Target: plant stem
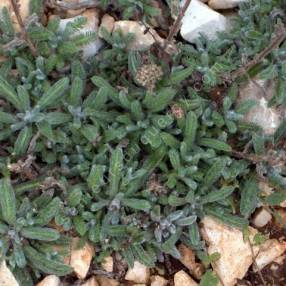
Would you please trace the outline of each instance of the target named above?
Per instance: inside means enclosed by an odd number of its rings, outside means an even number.
[[[36,57],[38,53],[37,52],[36,48],[30,39],[26,31],[24,23],[22,18],[20,14],[19,7],[19,3],[18,5],[17,0],[10,0],[12,6],[14,11],[19,25],[21,30],[22,38],[24,39],[28,46],[30,50],[32,55],[35,57]]]
[[[275,49],[280,46],[281,43],[285,40],[286,36],[286,30],[283,24],[279,24],[276,28],[274,37],[268,46],[258,54],[250,61],[238,69],[233,72],[229,75],[225,75],[224,78],[232,82],[238,78],[246,74],[251,68],[255,66],[259,63],[266,57]]]
[[[178,16],[173,25],[168,35],[164,45],[164,50],[168,45],[171,41],[172,41],[174,37],[178,32],[180,28],[182,19],[184,17],[185,13],[189,6],[191,2],[191,0],[186,0],[186,1],[183,7],[180,11]]]

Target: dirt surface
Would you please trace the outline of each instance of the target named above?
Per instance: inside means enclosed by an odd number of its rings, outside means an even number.
[[[249,270],[246,276],[238,285],[245,286],[261,286],[259,285],[266,286],[264,285],[271,286],[286,286],[286,256],[284,253],[284,256],[276,262],[273,262],[262,269],[261,274],[264,280],[263,284],[260,274],[252,271],[252,269]],[[264,228],[260,229],[261,232],[269,236],[269,238],[274,238],[280,241],[286,241],[286,228],[273,219],[270,223],[267,224]]]

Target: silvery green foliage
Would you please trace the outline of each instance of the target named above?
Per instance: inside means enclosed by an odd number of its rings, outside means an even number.
[[[0,218],[1,252],[15,270],[17,277],[26,277],[31,268],[38,275],[43,272],[63,275],[71,270],[59,261],[61,256],[52,249],[54,243],[68,244],[69,238],[52,229],[55,224],[69,234],[78,234],[83,242],[87,240],[95,244],[100,252],[98,261],[113,251],[120,252],[130,266],[136,259],[151,267],[166,254],[180,257],[176,246],[180,241],[201,253],[206,249],[199,232],[199,221],[206,215],[210,215],[238,228],[246,227],[250,216],[262,200],[258,186],[259,179],[263,177],[278,191],[265,200],[273,206],[285,199],[285,168],[279,164],[285,154],[281,147],[285,137],[285,121],[273,136],[265,136],[259,127],[242,121],[243,117],[256,103],[250,101],[238,106],[236,102],[240,80],[225,83],[223,75],[237,69],[244,58],[249,59],[267,46],[276,25],[284,19],[277,10],[286,8],[282,2],[262,0],[242,5],[233,33],[220,36],[219,40],[211,42],[202,37],[195,46],[179,44],[181,51],[172,58],[172,69],[162,63],[163,76],[151,93],[138,85],[135,80],[137,70],[147,57],[150,62],[160,64],[153,52],[128,52],[126,48],[133,36],[103,33],[107,45],[97,56],[85,62],[81,58],[79,47],[85,44],[95,35],[77,35],[77,31],[86,21],[81,18],[68,25],[63,32],[59,32],[59,18],[52,19],[46,27],[34,21],[28,27],[29,36],[37,48],[38,56],[34,59],[23,41],[11,51],[4,48],[18,40],[6,10],[2,10],[5,20],[0,21],[2,54],[6,56],[0,67],[0,167],[1,175]],[[260,71],[264,78],[277,78],[279,92],[271,104],[284,104],[283,80],[283,45],[250,72],[250,77]],[[208,271],[201,285],[215,285],[217,279]],[[147,13],[149,1],[136,1],[139,11]],[[33,1],[32,10],[40,14],[40,9]],[[121,1],[128,8],[132,1]],[[35,263],[30,262],[35,255],[38,259]],[[221,92],[221,96],[215,97],[217,89]],[[278,53],[282,61],[276,61]],[[49,262],[55,258],[55,265]]]
[[[61,202],[59,198],[50,196],[43,194],[35,199],[24,198],[21,202],[16,199],[16,193],[10,181],[9,177],[5,177],[0,180],[1,197],[0,201],[1,211],[1,221],[0,225],[1,243],[1,254],[2,258],[9,258],[9,262],[12,267],[22,269],[30,265],[34,265],[34,268],[47,273],[53,273],[61,276],[71,273],[71,268],[58,260],[57,257],[45,253],[44,246],[45,243],[56,243],[60,238],[60,233],[47,225],[55,217],[61,206]]]

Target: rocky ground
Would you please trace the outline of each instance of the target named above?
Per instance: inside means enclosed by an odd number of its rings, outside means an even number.
[[[263,205],[252,215],[251,224],[248,230],[249,235],[247,239],[243,232],[235,228],[225,225],[210,217],[205,217],[200,225],[200,231],[206,243],[209,255],[215,255],[219,253],[219,258],[209,262],[200,260],[189,247],[183,244],[178,247],[182,258],[178,260],[166,255],[164,263],[151,270],[137,261],[131,270],[117,253],[106,258],[104,263],[95,267],[91,262],[96,254],[96,249],[87,243],[83,248],[77,249],[77,238],[73,239],[71,255],[67,257],[65,261],[74,268],[74,275],[60,279],[53,275],[48,276],[38,283],[37,286],[97,286],[136,285],[165,286],[169,285],[180,286],[191,286],[202,285],[207,286],[201,279],[207,264],[211,263],[212,267],[220,280],[219,285],[229,286],[268,285],[286,285],[286,202],[279,206],[272,208]],[[124,33],[134,33],[135,37],[129,48],[133,50],[142,50],[150,47],[155,43],[165,45],[165,33],[158,27],[170,25],[171,19],[154,18],[154,25],[147,29],[143,23],[136,21],[128,21],[119,19],[112,13],[103,13],[95,8],[85,8],[81,0],[59,1],[50,1],[45,15],[46,21],[56,15],[60,15],[62,29],[72,19],[81,15],[89,19],[83,31],[98,31],[98,37],[95,41],[84,48],[82,56],[86,57],[97,54],[105,45],[101,34],[106,31],[111,34],[119,28]],[[216,38],[216,32],[230,30],[233,15],[238,12],[238,4],[243,0],[212,0],[208,1],[192,0],[185,12],[180,29],[180,36],[187,42],[194,43],[200,33],[204,33],[210,38]],[[264,97],[263,90],[267,90],[267,95],[271,97],[274,88],[270,81],[261,81],[257,79],[259,86],[251,82],[240,89],[240,101],[245,97],[257,99],[259,103],[251,112],[246,115],[245,120],[259,124],[264,130],[266,134],[273,134],[281,121],[282,115],[281,110],[266,105],[268,99]],[[5,262],[2,262],[0,270],[0,286],[19,286]],[[21,13],[24,20],[27,15],[28,0],[21,0]],[[273,191],[268,185],[262,185],[266,196]],[[265,235],[262,242],[257,242],[257,231]],[[10,0],[1,0],[0,7],[10,5]],[[161,1],[153,1],[161,9]]]
[[[208,254],[220,253],[220,258],[211,264],[221,281],[219,285],[239,286],[258,285],[285,285],[286,255],[286,235],[285,224],[286,212],[284,208],[278,208],[276,219],[263,207],[254,214],[252,225],[249,229],[249,241],[245,241],[241,231],[223,224],[210,217],[205,217],[201,224],[201,232],[208,246]],[[74,268],[75,275],[61,279],[54,275],[47,276],[36,286],[66,286],[70,285],[95,286],[138,285],[165,286],[170,285],[179,286],[183,285],[188,286],[204,285],[199,283],[205,268],[204,264],[197,258],[192,250],[183,244],[178,247],[182,257],[179,261],[167,256],[165,264],[160,264],[151,270],[137,261],[132,269],[128,269],[125,264],[117,254],[106,258],[104,262],[98,267],[92,266],[92,260],[95,254],[94,249],[91,245],[87,244],[82,249],[77,249],[77,241],[75,237],[70,257],[66,257],[66,262]],[[17,286],[18,284],[11,272],[3,261],[0,270],[0,285],[6,286]],[[267,237],[261,245],[255,245],[254,237],[258,230]]]

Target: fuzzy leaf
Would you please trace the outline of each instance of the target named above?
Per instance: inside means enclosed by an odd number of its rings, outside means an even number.
[[[174,89],[170,88],[163,88],[165,89],[161,89],[157,94],[147,94],[144,100],[143,99],[143,104],[144,104],[146,108],[152,112],[157,112],[162,110],[167,107],[167,106],[175,96],[176,95],[176,91]]]
[[[13,88],[5,79],[0,76],[0,97],[4,98],[5,99],[13,105],[16,109],[21,110],[20,106],[20,102],[17,94]]]
[[[207,203],[211,203],[224,200],[225,199],[231,195],[234,192],[235,188],[236,187],[229,186],[225,186],[221,188],[221,189],[209,192],[209,193],[201,198],[200,201],[203,204]]]
[[[220,177],[226,165],[226,160],[222,158],[221,159],[217,159],[213,164],[208,170],[205,175],[204,180],[204,186],[209,187],[215,183]]]
[[[26,238],[31,239],[43,241],[53,241],[58,240],[60,236],[58,232],[55,230],[51,228],[33,227],[24,227],[21,231],[21,235]]]
[[[217,286],[219,284],[219,280],[217,276],[215,276],[213,272],[209,270],[203,275],[203,276],[201,280],[199,285],[202,286]]]
[[[47,90],[42,96],[38,102],[37,106],[38,104],[39,109],[43,109],[55,104],[61,97],[62,95],[66,90],[69,84],[69,79],[67,78],[63,78],[58,81]]]
[[[46,257],[46,256],[30,246],[25,246],[24,248],[24,252],[31,265],[36,269],[37,269],[44,273],[57,275],[58,276],[64,276],[70,274],[73,270],[71,267],[61,262],[57,261],[54,259],[50,259]]]
[[[245,183],[241,193],[240,207],[240,211],[242,215],[246,218],[248,218],[255,209],[257,207],[258,201],[258,188],[257,181],[254,179],[256,178],[252,178],[245,182]]]
[[[192,146],[194,142],[196,137],[196,133],[198,128],[198,120],[196,115],[194,112],[190,111],[187,115],[186,120],[186,124],[184,132],[184,139],[187,144],[188,149],[190,149]]]
[[[14,152],[17,157],[24,154],[27,150],[33,134],[32,133],[32,127],[25,127],[25,128],[21,130],[15,142],[14,151]]]
[[[60,211],[61,201],[58,197],[56,197],[42,209],[40,210],[38,214],[35,218],[34,221],[36,225],[42,226],[47,225],[58,213]]]
[[[210,138],[202,138],[201,140],[200,138],[199,144],[202,146],[208,147],[213,149],[221,151],[230,152],[232,151],[232,147],[226,143],[222,141],[216,139]]]
[[[192,216],[182,218],[176,221],[176,224],[180,226],[187,226],[191,225],[197,220],[197,216],[196,215],[192,215]]]
[[[103,176],[106,168],[102,165],[93,165],[91,169],[90,173],[87,179],[88,184],[90,188],[91,188],[93,192],[97,192],[104,183],[104,181]]]
[[[121,174],[123,166],[123,154],[122,149],[118,148],[112,153],[111,158],[109,172],[109,176],[110,186],[109,195],[112,197],[116,195],[116,194],[119,190],[119,185],[121,177]]]
[[[122,202],[125,206],[138,210],[147,211],[151,209],[151,204],[146,200],[138,199],[134,199],[124,198],[123,200],[122,198]]]
[[[181,70],[175,71],[171,74],[170,80],[172,84],[178,84],[182,82],[182,81],[186,79],[190,76],[191,76],[194,70],[194,66],[191,66]]]
[[[6,221],[9,225],[13,225],[15,223],[16,219],[16,200],[14,191],[9,178],[4,178],[0,180],[0,203],[3,220]]]
[[[75,229],[78,233],[80,236],[84,236],[87,231],[87,226],[85,222],[80,216],[75,216],[77,217],[74,217],[73,221],[75,228]]]

